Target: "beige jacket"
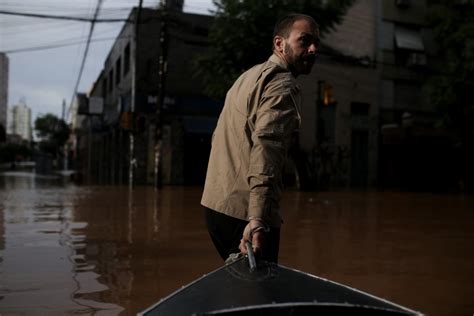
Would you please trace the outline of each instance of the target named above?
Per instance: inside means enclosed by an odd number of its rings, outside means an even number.
[[[282,191],[282,171],[294,132],[300,128],[300,89],[284,61],[274,54],[265,63],[255,66],[240,76],[228,92],[225,103],[214,132],[205,185],[201,205],[233,217],[246,220],[249,216],[262,217],[269,226],[280,227],[282,220],[279,204]]]

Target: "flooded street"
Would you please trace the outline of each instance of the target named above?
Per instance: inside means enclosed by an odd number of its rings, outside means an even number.
[[[152,187],[138,187],[130,194],[127,187],[98,187],[76,186],[60,179],[35,178],[28,174],[0,175],[0,315],[134,315],[182,286],[223,265],[214,249],[204,227],[203,212],[199,204],[201,192],[200,187],[166,187],[156,193]],[[430,315],[472,315],[474,311],[474,197],[463,195],[391,192],[286,192],[283,201],[285,216],[280,254],[280,264],[346,284]]]

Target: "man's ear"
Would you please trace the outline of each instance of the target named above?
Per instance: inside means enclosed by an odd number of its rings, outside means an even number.
[[[277,52],[283,53],[284,51],[284,38],[278,35],[276,36],[275,36],[273,40],[274,48]]]

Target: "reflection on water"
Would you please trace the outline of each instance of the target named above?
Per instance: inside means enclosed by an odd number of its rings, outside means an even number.
[[[36,177],[32,174],[20,173],[12,173],[0,177],[0,246],[1,252],[0,273],[0,314],[42,315],[76,313],[92,314],[97,310],[114,311],[117,315],[123,308],[116,304],[82,299],[79,294],[106,290],[107,286],[97,281],[98,274],[94,273],[94,267],[88,264],[81,252],[86,247],[84,229],[89,224],[74,220],[74,199],[81,191],[73,186],[64,186],[64,179],[53,177]]]
[[[0,314],[35,314],[134,315],[185,284],[222,265],[205,231],[201,208],[199,204],[201,188],[166,187],[157,193],[150,187],[137,188],[130,194],[127,187],[77,187],[59,179],[9,175],[0,177]],[[431,315],[471,315],[474,311],[474,277],[472,245],[474,241],[474,198],[469,196],[439,195],[389,192],[334,192],[308,193],[288,192],[282,201],[285,212],[280,261],[284,265],[350,285]]]

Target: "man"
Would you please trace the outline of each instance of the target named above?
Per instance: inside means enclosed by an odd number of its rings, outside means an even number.
[[[264,63],[253,67],[240,76],[229,90],[213,136],[212,145],[204,190],[201,203],[206,209],[206,219],[210,235],[219,253],[224,260],[232,253],[241,252],[246,254],[245,241],[251,242],[254,252],[259,253],[263,259],[274,262],[278,260],[280,229],[282,221],[279,202],[282,191],[282,173],[287,153],[294,133],[298,131],[300,123],[300,91],[295,79],[299,74],[309,74],[315,61],[319,43],[319,29],[317,23],[311,17],[301,14],[291,14],[280,20],[275,27],[273,39],[273,55]]]

